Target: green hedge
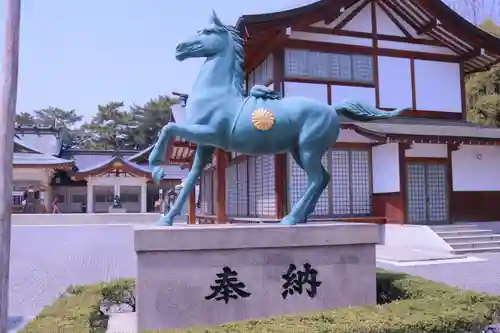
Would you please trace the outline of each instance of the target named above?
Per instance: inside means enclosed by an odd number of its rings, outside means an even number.
[[[500,297],[472,292],[467,292],[451,287],[404,274],[381,271],[377,271],[377,285],[382,294],[405,299],[382,305],[353,308],[336,309],[327,311],[275,317],[267,319],[246,321],[216,326],[199,327],[185,330],[151,331],[146,333],[325,333],[329,332],[342,333],[442,333],[479,332],[490,323],[497,321],[500,310]],[[20,333],[74,333],[105,332],[101,329],[91,330],[88,322],[96,322],[95,305],[99,302],[103,287],[108,288],[117,283],[77,287],[77,292],[62,296],[54,305],[46,307],[39,316]],[[97,324],[103,324],[106,318],[97,317]]]
[[[210,326],[181,330],[151,331],[141,333],[328,333],[441,333],[480,332],[489,324],[496,321],[500,312],[500,297],[479,293],[464,291],[452,287],[403,274],[384,271],[377,271],[377,285],[384,293],[399,296],[405,299],[382,305],[353,308],[334,309],[326,311],[276,317],[259,320],[252,320],[216,326]]]
[[[128,290],[134,286],[134,280],[128,279],[120,279],[107,283],[103,283],[92,285],[78,285],[68,287],[66,292],[52,305],[45,307],[40,314],[23,329],[18,333],[104,333],[106,330],[108,317],[100,312],[100,301],[104,296],[113,301],[119,296],[128,303],[128,295],[120,296],[120,292]]]

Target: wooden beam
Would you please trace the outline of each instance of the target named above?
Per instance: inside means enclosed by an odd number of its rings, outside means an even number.
[[[217,197],[216,218],[216,224],[222,224],[227,223],[226,202],[226,170],[228,161],[227,160],[227,153],[220,149],[216,149],[215,154],[216,167],[215,170],[216,192]]]
[[[274,50],[280,47],[284,44],[287,39],[287,37],[285,29],[280,29],[282,30],[271,32],[269,33],[270,37],[262,42],[262,43],[256,52],[252,52],[247,55],[244,59],[251,59],[250,61],[246,61],[245,68],[245,72],[249,73],[262,63],[270,53]]]
[[[387,7],[383,1],[376,1],[376,3],[381,9],[389,18],[401,31],[407,38],[414,38],[402,24],[393,14],[389,8]]]
[[[362,4],[343,19],[342,20],[335,28],[335,30],[340,30],[346,25],[358,14],[363,10],[365,6],[367,6],[370,1],[371,0],[364,0]]]
[[[198,146],[194,143],[189,142],[185,141],[175,141],[171,144],[175,147],[180,147],[185,148],[196,149],[197,147]]]
[[[2,75],[2,92],[0,109],[2,120],[0,123],[0,155],[4,160],[0,168],[0,187],[2,191],[0,199],[0,299],[0,333],[7,333],[8,329],[9,287],[10,255],[11,233],[12,195],[13,161],[14,133],[15,135],[14,125],[16,110],[19,62],[19,42],[21,10],[21,0],[6,0],[4,9],[5,19],[5,32]]]
[[[373,80],[375,84],[375,105],[378,109],[380,106],[380,89],[378,67],[378,37],[377,24],[376,5],[377,7],[376,1],[371,1],[370,6],[371,4],[371,14],[372,36],[372,45],[373,51],[372,55],[373,59]]]
[[[422,27],[418,29],[416,29],[417,34],[420,35],[427,33],[431,31],[435,28],[437,27],[437,19],[432,19],[432,20]]]
[[[188,224],[196,224],[196,193],[195,188],[193,188],[189,196],[188,207]]]

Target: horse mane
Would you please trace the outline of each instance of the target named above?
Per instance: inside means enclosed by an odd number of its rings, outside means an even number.
[[[213,27],[214,31],[221,33],[222,32],[227,32],[233,41],[233,47],[235,55],[234,68],[233,84],[239,93],[244,94],[244,72],[243,68],[244,64],[244,39],[240,35],[239,31],[235,27],[227,25],[221,24],[215,24]]]

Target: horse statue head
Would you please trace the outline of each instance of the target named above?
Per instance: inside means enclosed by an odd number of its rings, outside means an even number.
[[[243,59],[243,39],[239,36],[239,32],[234,27],[223,24],[214,11],[213,10],[210,20],[210,27],[200,30],[197,34],[186,40],[176,45],[176,59],[180,61],[190,58],[200,58],[198,57],[209,58],[216,57],[224,54],[234,49],[239,56],[241,62]]]

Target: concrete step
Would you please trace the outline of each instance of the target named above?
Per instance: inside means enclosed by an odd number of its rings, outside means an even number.
[[[500,247],[500,240],[496,240],[498,241],[484,241],[468,242],[458,243],[448,244],[453,247],[452,248],[456,250],[465,249],[478,249],[483,248]]]
[[[496,241],[500,241],[500,235],[494,234],[488,234],[488,235],[466,236],[456,236],[442,237],[443,240],[451,246],[458,243],[464,243],[481,242]]]
[[[477,229],[475,230],[460,230],[440,231],[435,231],[438,235],[444,239],[445,238],[451,237],[470,236],[493,235],[492,234],[494,233],[490,230]]]
[[[441,231],[453,231],[458,230],[456,231],[465,230],[475,230],[480,229],[480,226],[475,224],[454,224],[450,225],[443,225],[431,226],[430,228],[436,232]]]
[[[470,254],[475,253],[494,252],[500,252],[500,246],[496,246],[492,247],[480,248],[464,249],[460,249],[452,250],[451,253],[456,254]]]

